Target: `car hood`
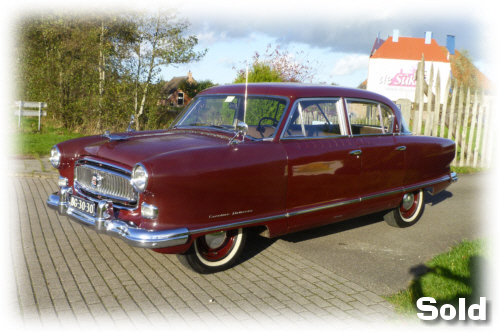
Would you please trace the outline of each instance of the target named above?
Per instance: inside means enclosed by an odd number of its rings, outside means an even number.
[[[138,132],[133,134],[125,133],[112,135],[111,139],[104,139],[107,141],[102,141],[96,142],[85,147],[85,155],[89,156],[93,156],[123,164],[131,167],[137,163],[161,154],[180,150],[193,149],[203,147],[226,145],[231,137],[229,133],[212,133],[200,131],[183,131],[174,130],[170,131],[162,131]]]

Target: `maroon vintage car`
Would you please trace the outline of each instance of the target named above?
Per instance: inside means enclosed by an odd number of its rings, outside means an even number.
[[[385,219],[390,226],[405,227],[415,224],[424,210],[423,189],[435,194],[447,188],[457,177],[449,168],[455,154],[455,142],[445,139],[412,135],[395,104],[384,97],[367,91],[329,86],[272,83],[219,86],[203,91],[187,106],[168,130],[108,134],[76,139],[57,144],[51,150],[51,163],[60,170],[59,191],[49,196],[48,206],[97,232],[117,237],[131,245],[169,254],[177,254],[182,263],[200,273],[210,273],[226,269],[235,264],[244,246],[247,230],[256,229],[269,238],[380,211],[387,211]]]

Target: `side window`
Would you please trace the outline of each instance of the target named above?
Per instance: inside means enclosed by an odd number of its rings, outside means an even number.
[[[291,118],[284,133],[284,137],[323,137],[344,135],[344,132],[340,126],[341,122],[339,117],[342,112],[342,103],[340,99],[309,99],[299,101],[292,113]]]
[[[354,135],[368,135],[393,134],[393,127],[394,115],[392,110],[388,106],[374,101],[360,100],[346,100],[347,107],[347,111],[351,128],[351,133]]]

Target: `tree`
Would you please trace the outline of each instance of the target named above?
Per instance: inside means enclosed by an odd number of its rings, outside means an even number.
[[[466,88],[470,88],[472,92],[479,88],[478,76],[478,72],[477,68],[473,64],[473,60],[468,50],[460,50],[460,52],[456,52],[454,56],[451,57],[452,76],[457,80],[460,85]]]
[[[96,130],[100,132],[103,120],[107,123],[107,119],[116,119],[116,115],[112,111],[117,102],[115,96],[117,95],[115,89],[118,82],[122,81],[123,76],[122,63],[128,53],[124,46],[131,42],[136,28],[133,22],[127,21],[112,13],[98,17],[100,19],[99,54],[98,66],[99,78],[99,98],[97,123]],[[104,113],[105,107],[108,112]]]
[[[252,68],[258,64],[265,65],[269,67],[271,71],[278,74],[281,82],[313,82],[319,64],[309,61],[303,51],[292,54],[289,50],[282,51],[278,44],[273,51],[271,43],[269,44],[263,56],[262,56],[256,51],[253,56]],[[245,77],[246,67],[237,69],[237,80],[242,77]],[[266,68],[253,68],[257,70],[263,70]]]
[[[102,132],[102,129],[123,130],[127,125],[131,113],[148,126],[154,126],[153,118],[158,114],[159,72],[169,66],[199,60],[207,51],[195,52],[193,49],[197,43],[196,36],[183,36],[188,24],[186,20],[177,19],[175,11],[113,13],[86,16],[68,11],[52,11],[25,18],[18,27],[18,38],[19,42],[16,46],[16,81],[19,100],[43,101],[48,103],[50,119],[46,119],[71,130],[91,133]]]
[[[94,133],[109,125],[108,119],[116,123],[124,104],[130,104],[129,78],[125,76],[122,67],[124,56],[122,45],[129,43],[134,26],[123,20],[120,15],[110,13],[98,16],[84,16],[66,12],[44,12],[26,19],[19,25],[18,36],[20,42],[16,49],[18,62],[16,77],[20,99],[48,102],[52,120],[62,123],[66,128]]]
[[[259,62],[254,62],[249,69],[248,78],[248,82],[284,82],[279,72],[271,68],[268,64]],[[246,68],[243,72],[239,71],[237,77],[233,83],[246,83]]]
[[[181,90],[190,98],[194,98],[198,93],[215,85],[211,80],[204,80],[196,82],[190,82],[186,79],[180,83],[179,88]]]
[[[139,130],[140,126],[140,120],[144,113],[147,100],[151,85],[155,84],[159,79],[159,74],[162,69],[170,65],[176,65],[200,60],[205,55],[206,50],[199,52],[195,52],[194,48],[197,44],[197,38],[194,36],[183,37],[183,32],[188,28],[188,22],[177,18],[177,14],[172,10],[163,10],[159,9],[154,13],[142,13],[131,18],[138,28],[134,37],[134,41],[130,45],[130,56],[127,62],[134,86],[134,111],[136,122],[136,129]]]
[[[39,16],[26,19],[21,26],[19,34],[20,45],[17,50],[19,63],[17,79],[22,99],[35,100],[47,102],[55,112],[53,116],[60,119],[64,119],[69,128],[80,126],[86,119],[92,118],[92,112],[95,108],[95,101],[93,97],[97,95],[97,78],[96,63],[99,46],[99,35],[95,19],[81,17],[76,15],[66,14],[63,20],[61,13],[44,13]]]

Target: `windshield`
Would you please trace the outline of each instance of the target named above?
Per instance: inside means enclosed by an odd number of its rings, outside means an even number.
[[[257,139],[273,137],[287,105],[287,100],[283,98],[264,96],[248,96],[247,100],[246,113],[244,108],[245,97],[241,95],[209,95],[205,96],[197,96],[183,111],[177,120],[172,126],[176,128],[197,126],[210,127],[234,131],[238,122],[243,121],[248,125],[248,130],[247,135]]]

